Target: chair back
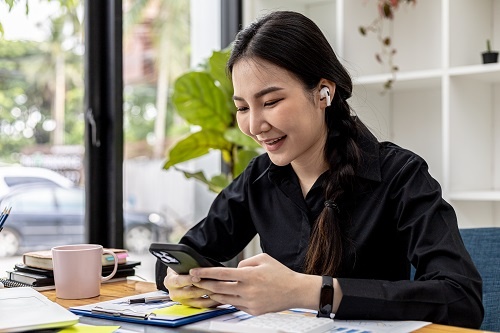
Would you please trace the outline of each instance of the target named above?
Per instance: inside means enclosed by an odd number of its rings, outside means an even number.
[[[500,227],[490,227],[486,228],[481,228],[459,229],[466,247],[483,280],[483,303],[485,314],[483,322],[481,326],[481,330],[500,332]]]

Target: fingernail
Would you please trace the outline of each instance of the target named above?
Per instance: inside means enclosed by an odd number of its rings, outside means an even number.
[[[200,282],[202,280],[198,277],[193,276],[192,278],[191,276],[191,281],[194,283]]]

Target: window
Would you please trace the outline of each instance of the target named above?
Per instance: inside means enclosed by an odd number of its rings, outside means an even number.
[[[54,192],[55,200],[58,210],[59,214],[78,214],[83,215],[84,211],[84,192],[60,188],[54,188]]]
[[[18,195],[11,198],[11,205],[15,207],[16,211],[20,213],[41,214],[48,213],[52,213],[56,211],[56,207],[52,191],[49,189],[44,189],[39,191],[28,191],[24,193],[19,193]]]
[[[43,183],[56,185],[53,181],[42,178],[34,177],[17,177],[13,176],[15,177],[5,177],[5,183],[10,187],[22,184],[37,183]]]
[[[213,51],[220,48],[220,13],[219,0],[205,0],[133,1],[123,0],[123,56],[124,70],[123,113],[124,156],[123,173],[124,231],[132,249],[141,249],[140,258],[145,272],[152,273],[153,257],[144,251],[149,241],[175,241],[206,213],[213,197],[204,187],[173,170],[167,172],[162,169],[162,163],[169,145],[191,128],[176,119],[169,101],[172,83],[180,73],[199,63]],[[0,20],[5,32],[0,51],[0,175],[3,167],[8,165],[35,166],[53,170],[69,179],[74,185],[82,187],[85,183],[85,173],[83,169],[85,121],[88,116],[84,109],[84,54],[83,27],[84,13],[83,2],[32,0],[26,15],[24,3],[16,3],[9,13],[7,3],[0,3]],[[55,193],[60,208],[66,215],[78,211],[80,203],[77,194],[61,194],[58,189]],[[6,254],[0,248],[0,275],[21,260],[18,252],[16,256],[1,257]],[[45,197],[33,195],[39,201],[29,206],[38,213],[49,207]],[[197,161],[216,169],[220,168],[218,156],[214,156]],[[49,226],[43,228],[45,234],[72,229],[65,225]],[[66,243],[81,242],[82,225],[78,225],[74,238],[64,238]],[[6,239],[12,239],[7,227],[0,235],[0,244],[7,244]],[[91,185],[97,193],[102,185],[98,182]],[[138,220],[142,221],[141,229],[136,227]],[[19,210],[16,205],[11,214]],[[51,247],[48,243],[42,243],[47,248]],[[143,8],[136,7],[146,2]]]

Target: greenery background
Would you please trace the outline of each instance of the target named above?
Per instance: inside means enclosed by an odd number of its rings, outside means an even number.
[[[45,22],[41,22],[40,29],[46,29],[48,37],[42,41],[5,40],[5,28],[0,17],[0,163],[19,163],[21,154],[46,150],[50,147],[64,145],[83,145],[84,129],[84,106],[83,55],[84,41],[82,0],[38,0],[42,3],[51,3],[59,6],[59,10]],[[124,125],[126,157],[164,158],[166,148],[180,136],[189,131],[188,124],[172,112],[173,108],[170,98],[173,81],[189,68],[190,51],[189,28],[189,1],[181,0],[162,1],[144,0],[124,1],[124,46],[133,44],[137,26],[146,26],[155,51],[151,58],[150,76],[131,82],[124,82]],[[7,9],[8,13],[15,9],[22,9],[28,17],[34,1],[18,0],[0,0],[0,8]],[[176,33],[168,33],[175,26]],[[128,55],[124,49],[124,59]]]

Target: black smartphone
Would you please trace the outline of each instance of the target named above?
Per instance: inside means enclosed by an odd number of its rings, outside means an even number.
[[[159,243],[152,243],[149,248],[149,252],[159,259],[162,263],[171,268],[178,274],[188,274],[191,268],[202,267],[224,267],[223,264],[210,258],[203,256],[187,245],[181,244]]]

